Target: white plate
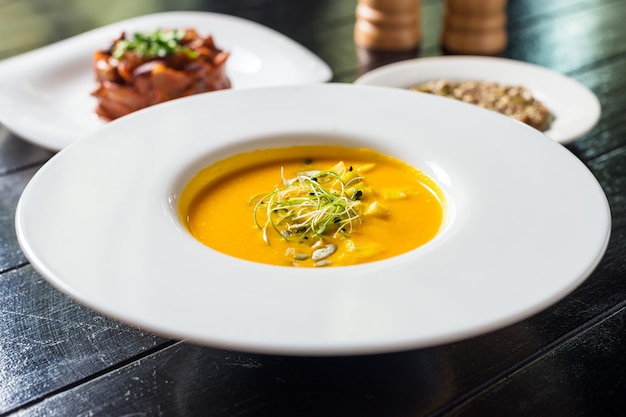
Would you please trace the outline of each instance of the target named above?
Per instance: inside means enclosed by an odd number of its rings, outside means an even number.
[[[19,242],[32,265],[54,285],[92,308],[116,318],[168,336],[231,349],[290,354],[352,354],[391,351],[449,342],[499,328],[537,312],[569,293],[590,274],[606,249],[611,224],[606,196],[589,170],[570,152],[533,129],[498,114],[452,100],[396,89],[344,84],[321,84],[237,90],[200,95],[158,105],[120,119],[59,152],[31,180],[18,203],[16,225]],[[312,143],[368,146],[400,158],[420,168],[439,183],[449,200],[444,229],[433,241],[409,253],[388,260],[357,266],[313,269],[269,266],[240,260],[216,252],[198,242],[182,227],[176,212],[178,193],[199,169],[230,154],[252,149]]]
[[[0,121],[9,129],[26,140],[52,150],[61,149],[105,124],[95,114],[96,99],[89,94],[96,88],[92,66],[92,55],[95,50],[105,48],[122,32],[144,31],[162,27],[194,27],[203,35],[212,34],[218,47],[231,52],[227,65],[227,73],[235,89],[255,87],[324,82],[329,81],[332,75],[328,66],[316,56],[300,45],[279,33],[262,25],[233,16],[203,12],[169,12],[142,16],[105,26],[33,51],[0,62]]]
[[[548,136],[557,142],[564,144],[572,142],[592,129],[600,119],[601,107],[598,99],[590,90],[575,80],[554,71],[532,64],[503,58],[463,56],[447,56],[443,57],[421,58],[398,62],[381,67],[364,74],[354,82],[358,84],[406,88],[425,82],[438,79],[491,81],[523,86],[529,89],[534,96],[545,104],[556,117],[550,129],[544,132]]]

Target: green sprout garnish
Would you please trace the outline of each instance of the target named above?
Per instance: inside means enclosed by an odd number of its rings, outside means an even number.
[[[111,55],[116,59],[121,59],[126,52],[132,51],[142,58],[162,58],[169,55],[173,55],[180,52],[188,56],[189,58],[194,59],[198,57],[198,53],[192,49],[180,44],[184,38],[186,33],[185,29],[167,30],[157,29],[155,32],[135,33],[128,39],[124,38],[116,42]]]
[[[341,175],[333,170],[302,172],[293,179],[283,179],[283,185],[266,194],[253,197],[250,202],[257,200],[254,209],[254,222],[262,230],[265,243],[269,245],[268,229],[274,229],[284,240],[303,239],[321,237],[325,234],[338,232],[346,235],[352,231],[353,223],[361,220],[357,208],[360,203],[361,193],[355,192],[351,195],[347,195],[347,189],[352,185],[361,181],[361,177],[355,176],[347,181],[343,180]]]

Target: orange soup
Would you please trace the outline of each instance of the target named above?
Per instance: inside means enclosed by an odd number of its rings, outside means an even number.
[[[211,165],[197,174],[181,193],[179,212],[182,221],[196,239],[215,250],[246,260],[275,265],[310,267],[353,265],[385,259],[414,249],[431,240],[438,232],[442,224],[444,212],[443,193],[434,181],[419,170],[402,161],[369,149],[332,146],[298,146],[283,148],[258,150],[233,156]]]

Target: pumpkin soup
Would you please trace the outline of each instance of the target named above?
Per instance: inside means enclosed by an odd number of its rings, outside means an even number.
[[[182,191],[179,208],[181,220],[196,239],[215,250],[243,259],[268,264],[310,267],[352,265],[384,259],[415,249],[432,239],[440,229],[443,219],[443,194],[434,181],[417,169],[397,159],[369,149],[332,146],[297,146],[284,148],[258,150],[229,157],[200,171]]]

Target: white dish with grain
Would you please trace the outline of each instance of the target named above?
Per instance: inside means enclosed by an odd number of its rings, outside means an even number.
[[[471,56],[445,56],[443,57],[419,58],[389,64],[371,71],[358,78],[354,83],[365,85],[373,85],[402,88],[408,88],[434,80],[469,81],[487,81],[516,86],[522,86],[529,90],[534,97],[543,103],[555,117],[549,129],[543,133],[557,142],[564,144],[574,141],[592,129],[598,122],[601,112],[601,106],[597,97],[586,87],[577,81],[562,74],[536,65],[504,58]]]

